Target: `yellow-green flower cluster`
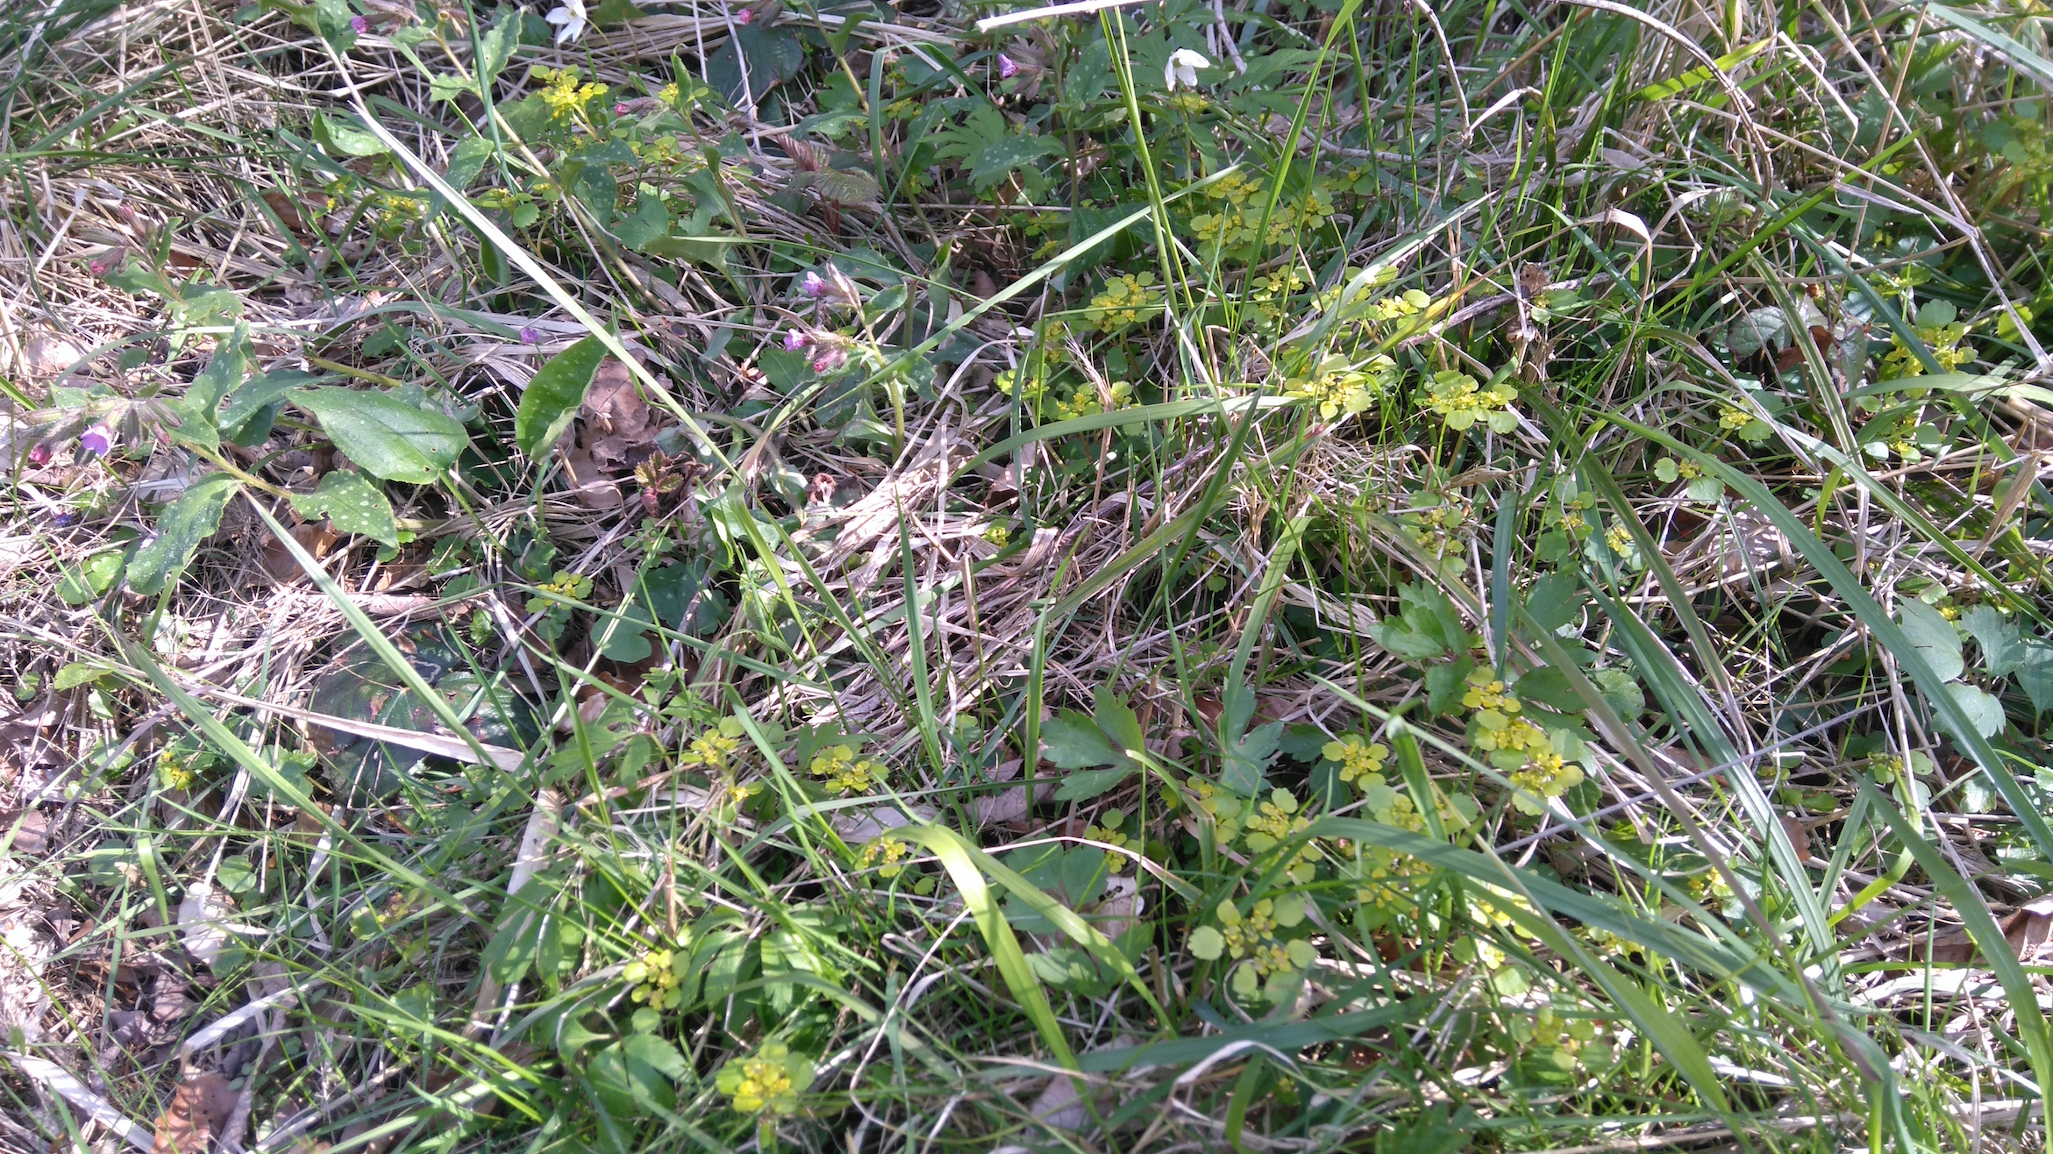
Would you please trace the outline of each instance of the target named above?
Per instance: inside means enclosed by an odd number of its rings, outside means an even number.
[[[1432,304],[1432,298],[1420,289],[1410,289],[1399,295],[1377,299],[1366,306],[1369,319],[1386,322],[1397,320],[1422,312]]]
[[[1323,419],[1331,419],[1342,412],[1351,414],[1365,411],[1397,378],[1397,365],[1391,357],[1379,354],[1358,368],[1339,357],[1329,357],[1310,376],[1290,379],[1285,390],[1291,395],[1307,397],[1316,404]]]
[[[1242,818],[1245,802],[1239,797],[1197,776],[1191,776],[1186,785],[1187,796],[1193,808],[1213,823],[1215,843],[1223,847],[1238,839],[1242,829]]]
[[[580,83],[578,69],[570,68],[553,70],[537,67],[534,74],[548,83],[540,94],[548,108],[552,120],[566,120],[574,118],[593,100],[603,98],[608,91],[608,86],[595,83]]]
[[[1460,370],[1442,370],[1435,373],[1426,390],[1424,404],[1442,417],[1448,429],[1460,431],[1482,422],[1494,432],[1507,433],[1516,427],[1516,417],[1509,407],[1517,398],[1516,389],[1505,380],[1485,385]]]
[[[1474,746],[1487,752],[1491,763],[1504,770],[1515,789],[1513,804],[1522,812],[1535,815],[1545,811],[1546,800],[1560,797],[1583,780],[1581,767],[1564,759],[1555,749],[1549,733],[1523,718],[1510,718],[1488,710],[1478,712]]]
[[[1615,522],[1605,535],[1605,543],[1612,552],[1625,557],[1630,554],[1634,546],[1633,538],[1628,527],[1621,522]]]
[[[1247,301],[1253,304],[1261,316],[1266,327],[1273,328],[1281,324],[1289,314],[1289,297],[1308,283],[1294,264],[1270,274],[1253,277],[1248,284]]]
[[[582,600],[590,596],[593,588],[592,578],[562,570],[555,570],[550,581],[537,586],[539,593],[551,594],[570,600]],[[529,599],[526,604],[526,611],[531,614],[540,613],[559,606],[554,602],[540,595]]]
[[[198,779],[192,765],[192,759],[189,752],[173,746],[163,750],[158,759],[158,777],[163,787],[170,790],[190,791]]]
[[[1089,307],[1091,318],[1096,326],[1108,332],[1115,332],[1131,326],[1156,313],[1160,306],[1154,299],[1155,276],[1152,272],[1144,271],[1137,274],[1123,274],[1110,278],[1102,291],[1091,299]]]
[[[766,1042],[756,1056],[732,1059],[723,1066],[715,1081],[717,1090],[730,1097],[734,1110],[745,1114],[768,1113],[780,1115],[795,1114],[799,1108],[798,1095],[811,1085],[815,1074],[811,1062],[802,1055],[793,1053],[782,1042]]]
[[[1736,432],[1753,422],[1754,417],[1740,408],[1732,406],[1724,406],[1721,411],[1719,421],[1720,431],[1724,433]]]
[[[659,1011],[676,1009],[683,1001],[682,979],[687,971],[688,958],[669,949],[658,948],[647,951],[639,958],[628,963],[623,972],[624,979],[631,985],[630,998],[634,1003],[645,1003],[651,1008]]]
[[[1961,344],[1969,329],[1968,323],[1956,321],[1948,324],[1917,324],[1913,329],[1942,371],[1949,372],[1976,359],[1979,354],[1974,346]],[[1892,347],[1882,358],[1879,377],[1886,380],[1921,374],[1924,370],[1913,349],[1899,337],[1892,337]]]
[[[860,867],[866,869],[875,868],[882,879],[889,880],[899,876],[905,868],[904,863],[911,853],[911,846],[904,840],[888,836],[882,836],[872,840],[865,845],[860,858]]]
[[[1310,820],[1299,812],[1300,804],[1293,794],[1278,787],[1272,791],[1269,799],[1258,803],[1244,821],[1246,831],[1245,842],[1250,849],[1258,853],[1266,851],[1310,827]]]
[[[1422,493],[1420,499],[1435,502],[1404,513],[1401,518],[1406,531],[1422,549],[1437,558],[1443,558],[1458,549],[1465,532],[1469,528],[1473,512],[1472,502],[1460,497],[1443,497],[1430,493]]]
[[[1189,221],[1192,236],[1203,246],[1218,246],[1229,249],[1241,248],[1254,242],[1267,204],[1266,186],[1260,181],[1236,172],[1227,175],[1203,190],[1205,197],[1218,203],[1216,211],[1196,214]],[[1270,216],[1267,237],[1269,244],[1280,244],[1305,230],[1318,228],[1335,213],[1330,192],[1317,184],[1295,197],[1278,202]]]
[[[721,770],[727,766],[730,758],[739,746],[739,735],[726,732],[724,723],[721,728],[706,731],[693,738],[680,758],[682,765],[703,767],[710,770]]]
[[[1432,876],[1435,869],[1421,858],[1379,846],[1364,848],[1355,876],[1357,902],[1377,912],[1394,913],[1412,908],[1416,901],[1415,895],[1420,884]]]
[[[1103,812],[1096,823],[1087,825],[1082,836],[1087,839],[1100,842],[1118,848],[1126,848],[1132,837],[1124,830],[1125,814],[1123,810],[1112,808]]]
[[[1316,950],[1304,940],[1280,941],[1274,931],[1299,925],[1305,915],[1303,899],[1287,897],[1281,904],[1266,896],[1256,901],[1244,916],[1231,900],[1222,901],[1214,912],[1219,928],[1203,927],[1190,939],[1193,953],[1210,961],[1224,955],[1236,961],[1244,959],[1250,962],[1255,976],[1305,969],[1316,959]]]
[[[1010,543],[1010,529],[1005,523],[993,523],[984,530],[982,535],[985,540],[995,546],[1002,549]]]
[[[1375,785],[1381,783],[1381,772],[1389,753],[1388,747],[1380,743],[1368,743],[1359,734],[1345,734],[1334,741],[1326,743],[1322,750],[1324,757],[1339,764],[1339,777],[1342,782],[1353,784],[1358,788],[1368,788],[1373,777]]]
[[[828,748],[815,756],[809,766],[809,772],[822,779],[829,790],[841,794],[873,792],[884,783],[887,773],[886,767],[875,759],[857,758],[855,746],[844,744]]]
[[[1463,706],[1470,709],[1490,710],[1507,716],[1518,714],[1522,707],[1519,701],[1512,696],[1505,683],[1492,668],[1479,668],[1469,673],[1466,679],[1467,688],[1462,699]]]
[[[1057,420],[1067,420],[1128,407],[1135,403],[1135,393],[1131,383],[1123,380],[1112,383],[1106,390],[1109,395],[1110,405],[1108,409],[1105,403],[1106,399],[1097,389],[1087,385],[1078,386],[1066,399],[1056,402],[1052,417]]]

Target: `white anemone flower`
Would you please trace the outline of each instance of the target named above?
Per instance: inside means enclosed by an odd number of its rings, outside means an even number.
[[[548,13],[544,19],[549,23],[558,26],[553,42],[559,47],[567,41],[573,41],[582,36],[587,27],[588,17],[583,0],[563,0],[562,4]]]
[[[1204,55],[1189,49],[1177,49],[1171,54],[1165,67],[1165,85],[1172,93],[1180,85],[1193,88],[1197,86],[1197,70],[1211,67],[1211,63]]]

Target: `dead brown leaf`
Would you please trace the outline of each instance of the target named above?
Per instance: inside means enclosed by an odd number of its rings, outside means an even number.
[[[265,571],[275,582],[286,583],[303,579],[305,575],[292,555],[275,536],[266,536],[261,549],[261,563]],[[299,545],[317,560],[323,559],[340,537],[324,519],[294,527],[290,532]]]
[[[582,414],[594,439],[615,436],[636,437],[648,434],[653,412],[638,392],[627,365],[614,358],[607,358],[596,370],[582,408]]]
[[[177,1088],[170,1103],[156,1121],[153,1154],[206,1154],[211,1149],[218,1130],[226,1120],[236,1100],[236,1094],[226,1079],[217,1074],[205,1073],[190,1078]]]
[[[85,353],[76,342],[56,332],[40,332],[23,341],[21,351],[22,367],[29,376],[37,378],[54,377],[72,368],[85,358]]]
[[[2001,919],[1998,924],[2012,953],[2021,963],[2029,965],[2044,964],[2053,954],[2053,897],[2026,903]],[[1980,952],[1968,934],[1962,930],[1935,937],[1931,944],[1928,960],[1935,963],[1967,965],[1978,961]],[[1927,960],[1923,942],[1916,942],[1911,950],[1913,959]]]
[[[594,461],[592,454],[583,449],[574,449],[564,454],[564,466],[573,484],[575,495],[586,508],[601,512],[617,509],[624,503],[624,497],[619,486],[606,476]]]
[[[46,847],[49,828],[49,818],[38,809],[10,809],[0,811],[0,837],[10,828],[13,832],[11,852],[18,855],[40,855]]]

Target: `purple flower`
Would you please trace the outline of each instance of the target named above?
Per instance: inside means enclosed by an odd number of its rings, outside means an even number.
[[[76,512],[63,512],[55,515],[53,519],[56,526],[62,528],[77,524],[80,519],[80,514]]]
[[[827,294],[830,287],[827,281],[809,269],[804,275],[800,284],[801,291],[807,296],[815,299],[819,299]]]
[[[115,435],[113,429],[103,421],[87,429],[79,438],[80,448],[96,457],[103,457],[111,450]]]
[[[623,116],[628,114],[630,110],[629,105],[625,102],[617,102],[613,107],[614,115]]]
[[[369,27],[367,19],[361,15],[353,15],[350,20],[350,26],[355,34],[361,35],[368,33]]]
[[[536,328],[532,326],[523,326],[519,331],[519,338],[522,343],[531,345],[541,343],[544,335]]]
[[[797,351],[813,345],[812,339],[799,329],[794,328],[787,331],[783,338],[783,348],[788,351]]]
[[[751,24],[754,18],[754,11],[746,8],[735,14],[734,21],[737,25],[745,26]]]
[[[50,462],[52,451],[48,442],[41,442],[32,446],[27,455],[28,463],[35,467],[42,467]]]
[[[997,58],[998,74],[1001,79],[1009,79],[1017,75],[1020,70],[1019,65],[1007,55],[1000,53]]]

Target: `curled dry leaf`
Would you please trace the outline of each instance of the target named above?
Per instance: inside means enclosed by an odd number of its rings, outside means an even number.
[[[266,536],[261,549],[261,563],[266,573],[276,582],[287,583],[305,579],[305,574],[283,543],[273,536]],[[290,532],[297,543],[317,560],[323,559],[340,537],[325,519],[318,522],[311,522],[294,527]]]
[[[596,467],[613,473],[632,468],[654,452],[656,428],[655,413],[639,393],[627,365],[614,358],[606,358],[596,370],[582,406],[583,430],[582,443]]]
[[[12,830],[11,853],[18,855],[36,856],[41,854],[47,846],[50,823],[48,816],[37,808],[0,810],[0,837],[5,837],[5,831]]]
[[[85,358],[85,353],[76,342],[56,332],[42,332],[28,338],[22,345],[21,352],[22,366],[28,376],[35,378],[51,378],[69,370]]]
[[[2027,903],[2001,919],[1998,924],[2012,953],[2021,962],[2028,965],[2043,965],[2053,953],[2053,898],[2045,898]],[[1969,965],[1979,962],[1979,951],[1970,936],[1963,930],[1936,936],[1931,943],[1927,960],[1925,944],[1921,940],[1913,943],[1910,954],[1915,959],[1944,964]]]
[[[211,1150],[218,1131],[235,1104],[236,1094],[226,1079],[217,1074],[205,1073],[190,1078],[177,1088],[170,1103],[156,1121],[153,1154],[206,1154]]]
[[[568,451],[563,458],[565,468],[574,487],[575,495],[584,507],[599,512],[611,511],[620,507],[625,501],[620,487],[600,470],[591,453],[580,448]]]

